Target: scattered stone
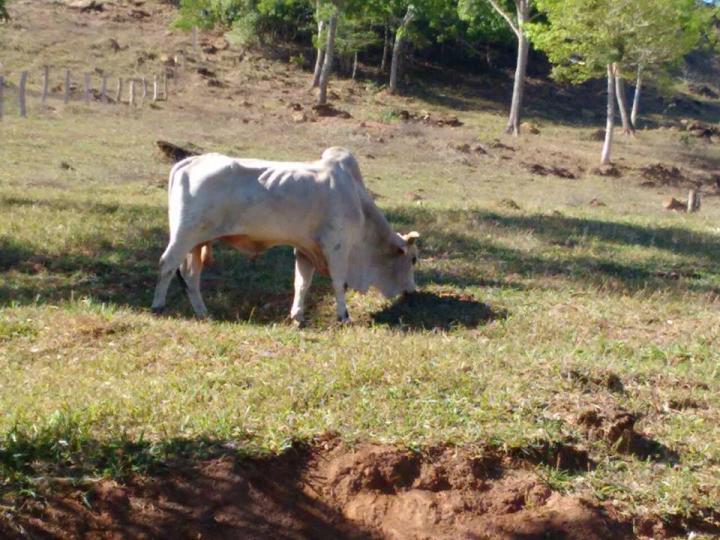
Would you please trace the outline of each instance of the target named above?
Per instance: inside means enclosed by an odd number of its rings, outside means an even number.
[[[66,5],[70,8],[74,9],[78,9],[82,12],[98,11],[104,11],[104,5],[106,0],[67,0]]]
[[[520,125],[520,129],[521,133],[529,133],[535,135],[541,134],[540,133],[540,131],[538,127],[534,124],[530,122],[524,122]]]
[[[678,200],[673,197],[668,197],[663,204],[664,209],[669,211],[686,212],[687,210],[687,204],[684,202]]]
[[[204,77],[211,78],[215,78],[217,74],[213,71],[205,67],[202,66],[197,68],[197,73]]]
[[[300,111],[292,114],[292,121],[295,123],[302,123],[307,121],[308,120],[307,116],[304,112]]]
[[[514,152],[516,151],[514,147],[507,145],[503,143],[498,139],[495,139],[489,146],[494,149],[512,151],[510,152]]]
[[[465,143],[461,144],[459,144],[454,146],[455,150],[459,151],[459,152],[467,154],[470,153],[471,149],[469,144]]]
[[[661,163],[656,163],[641,168],[640,171],[643,177],[651,181],[653,188],[657,183],[668,186],[677,186],[686,179],[680,170],[674,166],[665,165]]]
[[[173,163],[178,162],[188,157],[201,154],[202,150],[190,144],[188,147],[182,147],[166,141],[158,140],[156,143],[161,152],[167,159]]]
[[[503,198],[498,202],[498,206],[509,209],[516,210],[520,210],[521,208],[514,200],[507,198]]]
[[[75,169],[74,167],[67,162],[65,161],[61,161],[60,165],[61,169],[66,170],[74,171]]]
[[[616,166],[612,164],[608,165],[602,165],[599,167],[594,168],[590,171],[592,175],[593,174],[598,176],[618,178],[622,176],[620,169]]]
[[[319,117],[337,117],[345,119],[353,118],[349,112],[338,109],[329,104],[323,105],[315,105],[312,107],[313,109]]]
[[[596,198],[594,198],[589,201],[589,205],[592,207],[606,207],[607,205],[602,201]]]
[[[228,49],[230,45],[228,41],[223,37],[217,37],[212,43],[212,44],[217,50],[222,51],[226,50]]]
[[[567,179],[577,179],[578,177],[576,174],[565,168],[553,166],[546,166],[535,163],[530,164],[526,163],[521,164],[531,173],[542,176],[555,176]]]
[[[485,155],[489,154],[488,150],[481,144],[477,144],[472,148],[473,152],[483,155]]]
[[[289,103],[287,107],[294,111],[302,111],[304,107],[303,106],[302,104],[298,103]]]
[[[141,20],[147,18],[148,18],[152,15],[146,11],[141,9],[134,9],[130,11],[130,16],[135,19]]]

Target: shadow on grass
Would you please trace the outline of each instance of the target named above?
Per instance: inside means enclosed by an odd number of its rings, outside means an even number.
[[[435,282],[466,286],[515,286],[511,284],[504,285],[501,280],[489,280],[471,269],[499,263],[505,273],[529,278],[560,277],[572,282],[600,286],[620,291],[655,290],[682,290],[720,294],[720,289],[712,283],[717,280],[720,266],[720,238],[707,233],[693,231],[679,226],[663,227],[647,227],[633,224],[557,215],[508,215],[485,210],[440,212],[417,208],[391,209],[388,214],[392,221],[403,226],[423,231],[422,256],[458,261],[456,267],[466,271],[454,270],[449,263],[442,269],[421,270],[421,274]],[[465,230],[474,230],[485,227],[524,237],[529,233],[548,246],[544,252],[527,252],[491,241],[482,241],[463,232],[446,231],[437,223],[466,224]],[[661,255],[634,260],[619,250],[625,248],[646,248],[681,257],[685,260],[662,260]],[[598,248],[604,248],[606,255],[594,255]],[[592,244],[593,250],[581,249]]]
[[[32,503],[19,505],[12,518],[12,525],[21,527],[32,536],[44,537],[59,526],[67,537],[81,537],[89,529],[112,531],[133,537],[166,538],[328,538],[371,538],[370,534],[359,525],[349,520],[318,497],[311,497],[303,487],[308,483],[303,478],[312,455],[306,445],[296,444],[278,455],[252,457],[237,450],[233,444],[209,439],[171,439],[162,443],[136,442],[125,440],[102,442],[87,439],[70,441],[49,439],[39,442],[21,438],[0,447],[0,461],[2,476],[15,472],[15,481],[4,482],[5,495],[0,499],[12,504],[36,486],[21,479],[40,475],[45,478],[42,508],[34,511]],[[118,482],[89,483],[84,479],[107,475]],[[3,532],[3,516],[0,514],[0,532]]]
[[[406,330],[429,330],[433,329],[446,330],[459,327],[473,328],[494,320],[506,318],[508,313],[501,311],[496,311],[486,304],[474,300],[470,297],[450,294],[440,295],[424,292],[418,292],[401,298],[388,307],[372,315],[373,321],[378,324],[382,324],[399,327]]]
[[[600,286],[610,291],[669,290],[720,293],[716,285],[720,263],[720,240],[712,234],[692,231],[679,226],[656,227],[555,215],[502,214],[490,211],[445,211],[400,207],[386,213],[399,229],[413,228],[424,232],[421,254],[428,261],[420,266],[416,277],[420,287],[436,285],[456,287],[491,287],[523,290],[545,286],[541,283],[517,283],[517,279],[503,279],[506,274],[536,280],[554,276],[572,283]],[[119,236],[93,235],[59,255],[44,248],[23,243],[8,235],[0,236],[0,305],[59,302],[88,297],[103,303],[148,310],[157,276],[157,262],[168,239],[161,207],[98,204],[85,206],[66,201],[11,199],[0,200],[11,212],[29,204],[46,206],[54,211],[95,213],[117,221],[116,230],[127,231]],[[260,323],[286,321],[293,294],[293,256],[291,248],[274,248],[253,263],[233,250],[218,245],[215,265],[203,273],[203,293],[213,318],[221,320],[248,320]],[[378,323],[420,328],[472,327],[503,316],[469,297],[424,295],[412,300],[400,301],[372,316]],[[481,229],[501,230],[508,236],[530,234],[548,246],[543,250],[521,250],[492,240],[491,236],[468,233]],[[175,280],[168,297],[169,315],[192,317],[188,299]],[[333,299],[326,280],[317,278],[309,296],[309,311]],[[684,259],[650,257],[614,256],[614,248],[635,247],[658,250]],[[156,213],[155,226],[137,227],[136,222],[147,223],[148,213]],[[592,243],[593,249],[581,249]]]

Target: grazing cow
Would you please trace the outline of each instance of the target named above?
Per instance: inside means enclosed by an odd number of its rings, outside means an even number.
[[[187,292],[196,315],[203,318],[208,313],[200,292],[200,276],[203,266],[211,258],[211,243],[217,240],[225,242],[253,258],[273,246],[288,245],[295,247],[295,294],[290,315],[297,323],[303,322],[305,298],[315,270],[331,278],[335,295],[338,320],[344,322],[349,320],[345,297],[347,287],[364,293],[373,285],[387,297],[415,290],[414,267],[417,260],[416,231],[403,236],[394,232],[366,189],[356,159],[345,149],[334,147],[326,150],[319,161],[303,163],[237,159],[218,154],[208,154],[188,158],[176,164],[171,171],[169,181],[169,243],[160,260],[160,273],[152,306],[155,312],[163,310],[170,281],[177,270],[187,285]]]

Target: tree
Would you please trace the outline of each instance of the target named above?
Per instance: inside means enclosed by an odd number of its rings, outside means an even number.
[[[0,22],[7,21],[10,19],[9,14],[7,11],[5,4],[5,0],[0,0]]]
[[[515,13],[513,17],[502,0],[460,0],[459,9],[461,17],[471,20],[483,12],[487,1],[492,8],[507,24],[517,38],[517,58],[511,106],[506,132],[518,136],[520,132],[520,124],[529,49],[529,43],[526,28],[530,20],[530,12],[533,0],[512,0]]]
[[[397,93],[397,79],[402,47],[407,33],[409,24],[411,23],[415,16],[415,8],[413,4],[408,4],[405,14],[398,27],[395,34],[395,39],[392,52],[391,67],[389,85],[389,93]]]
[[[610,164],[613,137],[616,91],[620,86],[617,79],[623,77],[627,66],[639,65],[640,51],[645,62],[665,62],[669,59],[659,54],[660,50],[647,44],[654,42],[653,34],[662,31],[666,39],[680,49],[688,37],[682,34],[687,29],[681,12],[694,13],[696,8],[694,0],[576,0],[536,0],[537,7],[547,20],[543,23],[534,24],[529,27],[534,44],[546,53],[553,64],[553,77],[577,83],[602,76],[608,76],[606,137],[601,156],[601,164]]]
[[[631,126],[635,128],[637,124],[643,80],[648,76],[658,76],[668,69],[673,67],[700,42],[706,32],[711,29],[711,22],[714,12],[707,3],[698,3],[694,0],[664,0],[657,2],[653,0],[638,0],[638,8],[649,15],[644,19],[644,23],[635,33],[626,63],[630,68],[626,76],[635,80],[635,89],[630,117]],[[708,40],[715,41],[715,37]]]
[[[323,65],[320,74],[319,83],[318,106],[326,105],[327,101],[327,88],[332,67],[333,61],[335,38],[337,29],[337,25],[340,12],[340,8],[336,5],[329,22],[327,36]]]

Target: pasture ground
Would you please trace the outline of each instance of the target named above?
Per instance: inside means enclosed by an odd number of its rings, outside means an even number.
[[[389,97],[373,82],[332,81],[333,104],[353,117],[314,117],[305,70],[232,49],[202,56],[203,76],[190,59],[170,85],[171,99],[152,107],[72,103],[65,106],[55,93],[46,111],[37,106],[37,78],[31,79],[30,118],[18,119],[10,103],[0,126],[0,532],[5,536],[106,536],[126,530],[152,537],[169,526],[189,537],[251,536],[286,530],[286,538],[333,536],[455,537],[463,532],[495,537],[544,534],[612,538],[628,535],[720,534],[720,353],[720,206],[716,181],[720,147],[670,127],[647,129],[616,142],[616,177],[595,170],[600,145],[591,136],[600,124],[589,111],[578,123],[554,109],[556,101],[577,105],[580,93],[531,81],[528,108],[541,133],[516,139],[501,137],[505,102],[496,98],[510,83],[499,74],[464,78],[462,83],[417,82],[410,97]],[[221,247],[202,284],[213,321],[195,322],[182,290],[171,288],[168,316],[156,319],[148,313],[158,260],[166,241],[166,178],[169,167],[155,147],[158,139],[234,154],[275,159],[315,159],[326,146],[341,145],[354,150],[375,199],[398,230],[423,233],[418,280],[423,292],[405,301],[388,302],[375,294],[349,296],[353,326],[335,327],[333,301],[327,282],[317,278],[311,292],[310,325],[299,331],[286,321],[292,295],[292,253],[276,248],[253,263]],[[188,36],[169,29],[172,8],[149,0],[139,7],[118,0],[99,12],[78,13],[57,2],[11,1],[12,22],[0,28],[0,57],[8,81],[24,68],[97,66],[110,72],[148,73],[160,67],[161,55],[191,50]],[[705,194],[701,213],[688,215],[662,211],[665,196],[683,197],[698,182]],[[402,110],[434,119],[458,116],[458,128],[403,118]],[[587,91],[584,108],[602,110],[602,97]],[[648,126],[680,121],[654,116]],[[718,103],[702,101],[710,116]]]

